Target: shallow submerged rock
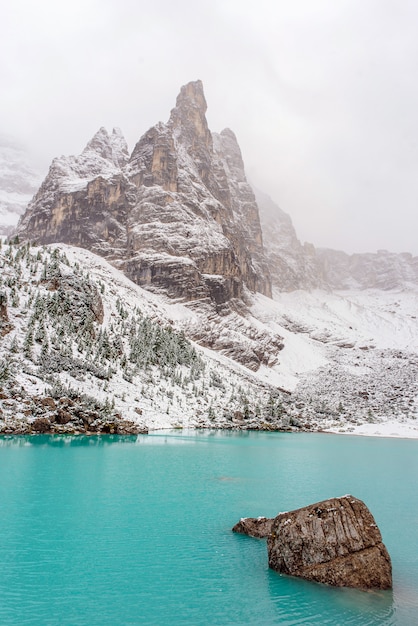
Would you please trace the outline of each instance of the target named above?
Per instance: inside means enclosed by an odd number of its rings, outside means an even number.
[[[392,589],[392,572],[390,556],[382,541],[381,533],[370,511],[362,501],[350,495],[338,498],[332,498],[289,512],[279,514],[272,523],[272,529],[267,541],[269,566],[279,572],[335,586],[343,586],[364,589]]]
[[[271,532],[274,518],[269,518],[263,517],[253,518],[247,517],[249,518],[241,518],[239,522],[231,530],[236,533],[245,534],[255,538],[266,538]]]

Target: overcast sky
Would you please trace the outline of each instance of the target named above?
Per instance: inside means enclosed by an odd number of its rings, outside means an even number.
[[[3,0],[0,6],[0,131],[24,142],[44,172],[54,156],[79,153],[100,126],[121,126],[131,150],[142,134],[158,121],[167,121],[181,85],[199,78],[204,82],[210,130],[219,131],[228,126],[237,134],[249,178],[291,215],[300,240],[351,252],[385,250],[418,252],[418,3],[414,0],[62,0]]]

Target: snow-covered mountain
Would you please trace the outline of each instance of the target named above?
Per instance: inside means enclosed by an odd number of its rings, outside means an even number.
[[[264,255],[257,205],[251,188],[246,180],[240,151],[234,135],[229,129],[216,136],[209,131],[205,115],[206,103],[201,82],[196,80],[182,88],[167,124],[158,123],[140,139],[129,158],[123,139],[119,133],[109,135],[101,128],[80,156],[55,159],[45,180],[19,225],[18,232],[21,237],[43,243],[59,241],[84,247],[111,259],[136,282],[154,291],[161,291],[190,301],[206,299],[222,304],[234,298],[243,298],[246,289],[271,294],[269,271]]]
[[[136,283],[155,293],[162,293],[185,302],[199,314],[198,322],[189,326],[186,332],[190,338],[209,348],[226,351],[238,361],[254,369],[275,359],[282,340],[270,333],[262,336],[251,320],[248,310],[251,291],[271,295],[271,281],[263,244],[257,204],[252,189],[246,180],[241,154],[234,134],[228,128],[218,135],[210,133],[205,116],[206,104],[201,81],[196,81],[182,87],[167,124],[158,123],[139,140],[130,156],[120,132],[115,130],[111,135],[101,128],[79,157],[62,157],[54,160],[47,176],[19,223],[17,231],[21,239],[41,243],[62,242],[86,248],[109,259]],[[240,321],[242,333],[234,331],[236,317]]]
[[[310,244],[301,245],[289,216],[261,191],[254,192],[246,179],[241,153],[233,132],[227,129],[218,134],[209,130],[205,114],[207,107],[201,81],[195,81],[183,86],[167,123],[158,123],[143,135],[130,155],[121,131],[116,129],[110,134],[102,127],[78,157],[59,157],[53,161],[46,178],[17,227],[20,237],[41,243],[62,242],[84,247],[110,259],[137,283],[155,292],[159,291],[190,301],[207,300],[222,306],[234,299],[245,300],[248,291],[271,295],[271,284],[280,291],[322,288],[328,289],[371,288],[389,289],[411,283],[418,284],[418,257],[384,251],[372,254],[349,254],[327,249],[316,249]]]
[[[205,116],[206,104],[200,80],[183,86],[167,123],[159,123],[143,135],[130,155],[121,131],[100,129],[79,156],[57,158],[18,225],[19,240],[44,245],[35,249],[27,243],[3,248],[0,290],[0,348],[4,381],[3,416],[22,411],[23,398],[31,397],[27,415],[43,414],[54,430],[87,428],[82,417],[82,397],[94,408],[96,430],[114,418],[121,429],[178,425],[182,426],[327,429],[350,431],[384,420],[404,421],[416,433],[418,355],[418,260],[412,256],[387,253],[352,255],[300,244],[290,218],[260,191],[255,194],[246,180],[240,148],[231,130],[211,134]],[[61,404],[65,405],[66,418],[56,417]],[[121,415],[133,426],[121,425]]]
[[[24,212],[29,202],[34,194],[37,190],[41,181],[40,176],[33,171],[28,162],[24,149],[11,139],[3,135],[0,135],[0,234],[9,234],[16,227],[19,218]]]

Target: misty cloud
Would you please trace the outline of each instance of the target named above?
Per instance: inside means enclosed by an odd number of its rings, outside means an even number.
[[[407,0],[340,0],[296,0],[291,3],[271,0],[202,2],[157,0],[153,4],[128,0],[75,0],[71,3],[15,1],[0,7],[0,79],[2,87],[0,130],[25,143],[44,170],[55,155],[78,153],[100,126],[121,126],[131,148],[143,133],[158,120],[167,120],[181,84],[201,77],[207,97],[209,126],[215,131],[230,126],[238,137],[250,179],[273,197],[292,218],[300,238],[321,246],[335,247],[351,251],[371,251],[381,248],[418,253],[415,233],[417,229],[418,93],[416,82],[418,59],[418,5]]]

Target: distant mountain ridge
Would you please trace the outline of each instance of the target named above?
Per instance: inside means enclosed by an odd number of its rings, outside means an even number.
[[[359,289],[381,289],[386,290],[406,286],[410,283],[418,284],[418,258],[409,253],[393,253],[386,250],[380,250],[375,253],[359,253],[351,254],[327,248],[316,248],[311,244],[301,244],[292,223],[290,216],[283,211],[263,192],[256,190],[256,197],[260,212],[264,245],[269,264],[273,286],[279,291],[323,289],[332,290]]]

